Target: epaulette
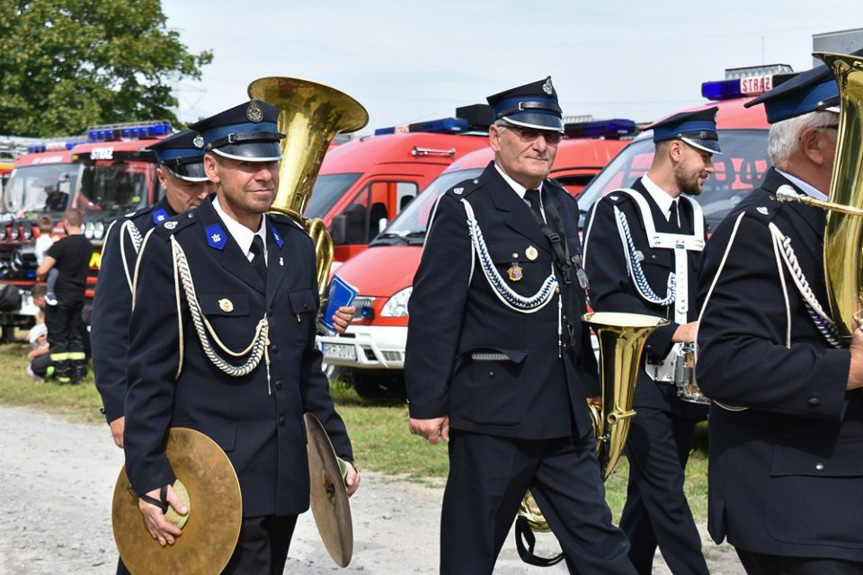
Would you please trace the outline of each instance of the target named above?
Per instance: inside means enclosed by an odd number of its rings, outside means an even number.
[[[741,205],[738,211],[745,211],[746,215],[764,223],[765,225],[771,223],[784,206],[785,202],[778,201],[774,194],[762,189],[763,190],[756,190],[750,194],[745,201],[745,205]]]
[[[291,230],[297,230],[305,233],[305,230],[301,224],[287,215],[275,212],[267,213],[267,216],[272,223],[279,224],[286,226]]]
[[[127,213],[122,216],[122,218],[127,219],[135,219],[141,216],[152,212],[156,205],[152,204],[150,205],[144,206],[132,212]]]
[[[573,201],[577,201],[577,199],[571,194],[568,191],[562,184],[556,180],[549,178],[544,181],[544,186],[547,186],[550,190],[552,189],[558,192]]]
[[[195,209],[183,214],[179,214],[171,218],[161,225],[155,228],[155,232],[165,237],[167,237],[193,224],[197,221],[197,210]]]
[[[474,179],[461,182],[446,192],[446,195],[449,195],[459,200],[463,198],[482,187],[479,178],[474,178]]]

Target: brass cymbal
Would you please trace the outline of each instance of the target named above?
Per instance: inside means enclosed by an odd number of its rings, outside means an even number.
[[[228,563],[238,540],[242,517],[242,500],[237,476],[226,454],[212,439],[197,431],[184,428],[173,428],[169,431],[166,447],[166,455],[177,478],[186,488],[190,503],[188,517],[181,536],[176,539],[174,545],[161,546],[148,532],[138,506],[138,498],[130,487],[125,466],[121,469],[114,491],[112,514],[113,530],[116,544],[123,562],[134,575],[161,575],[168,573],[198,574],[202,575],[220,573]]]
[[[308,439],[307,445],[310,476],[310,503],[317,527],[325,546],[335,563],[341,567],[346,567],[351,562],[353,547],[353,535],[351,513],[348,497],[343,478],[334,449],[324,428],[318,419],[312,413],[306,413],[304,417]]]

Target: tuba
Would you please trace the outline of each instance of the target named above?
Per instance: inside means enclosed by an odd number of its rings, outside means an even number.
[[[863,142],[863,58],[843,54],[823,53],[817,55],[831,68],[838,82],[840,103],[840,115],[835,163],[833,168],[829,196],[826,202],[799,195],[789,188],[777,190],[777,199],[784,201],[795,201],[827,210],[823,244],[824,269],[830,310],[842,341],[847,345],[856,326],[861,324],[860,314],[863,291],[863,256],[860,249],[863,244],[863,166],[860,153]]]
[[[610,476],[623,451],[630,428],[630,419],[636,414],[632,408],[641,355],[646,339],[655,329],[669,323],[665,319],[642,314],[607,312],[596,312],[583,315],[583,320],[593,328],[597,336],[599,348],[600,379],[602,399],[600,406],[589,405],[597,443],[597,455],[603,482]],[[519,522],[537,532],[549,532],[550,528],[529,491],[522,501],[519,513]],[[519,533],[524,530],[517,526],[517,534],[520,553],[525,560]]]
[[[279,170],[279,187],[270,211],[288,216],[304,228],[314,242],[316,258],[316,274],[322,311],[325,307],[325,292],[334,252],[333,243],[322,219],[306,219],[305,213],[320,167],[331,141],[337,134],[357,131],[367,124],[369,117],[365,108],[350,96],[330,87],[310,81],[286,77],[264,77],[253,81],[248,88],[248,97],[266,102],[280,109],[278,130],[287,136],[281,141],[282,158]]]

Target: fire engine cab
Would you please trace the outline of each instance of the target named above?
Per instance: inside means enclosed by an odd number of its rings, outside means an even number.
[[[371,240],[391,221],[439,174],[467,153],[487,146],[487,123],[483,125],[482,119],[467,116],[473,106],[458,109],[455,117],[375,130],[375,135],[348,142],[330,149],[324,159],[305,213],[308,218],[322,218],[329,229],[335,246],[334,268],[363,251]]]
[[[486,134],[483,139],[484,147],[456,160],[439,176],[370,244],[369,249],[344,264],[335,273],[360,291],[356,301],[357,315],[345,334],[338,337],[319,337],[317,343],[323,350],[327,365],[347,368],[353,385],[361,395],[372,397],[400,388],[408,321],[407,305],[412,289],[412,283],[421,255],[430,213],[438,197],[460,182],[477,177],[493,158]],[[618,138],[635,133],[635,122],[621,120],[567,125],[567,133],[576,137],[563,138],[551,174],[574,195],[578,195],[584,187],[627,142]]]
[[[155,175],[156,163],[155,154],[142,150],[171,133],[171,125],[165,121],[126,123],[92,127],[85,136],[60,140],[48,140],[29,147],[28,152],[17,157],[0,203],[0,282],[18,286],[22,291],[22,309],[0,312],[0,324],[6,338],[15,326],[29,326],[36,311],[29,299],[29,287],[36,283],[37,264],[34,243],[39,234],[37,222],[42,215],[50,215],[58,231],[62,231],[63,214],[67,209],[76,208],[85,213],[83,228],[85,236],[95,244],[87,295],[92,298],[99,262],[99,250],[108,225],[117,217],[158,200],[161,195]]]

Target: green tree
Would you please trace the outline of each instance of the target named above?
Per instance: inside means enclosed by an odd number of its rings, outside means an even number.
[[[191,54],[180,40],[178,32],[169,29],[159,0],[0,0],[0,133],[21,136],[45,136],[83,133],[89,125],[140,120],[165,119],[178,123],[170,108],[178,104],[171,92],[170,83],[183,77],[200,79],[200,67],[212,61],[212,52]]]

